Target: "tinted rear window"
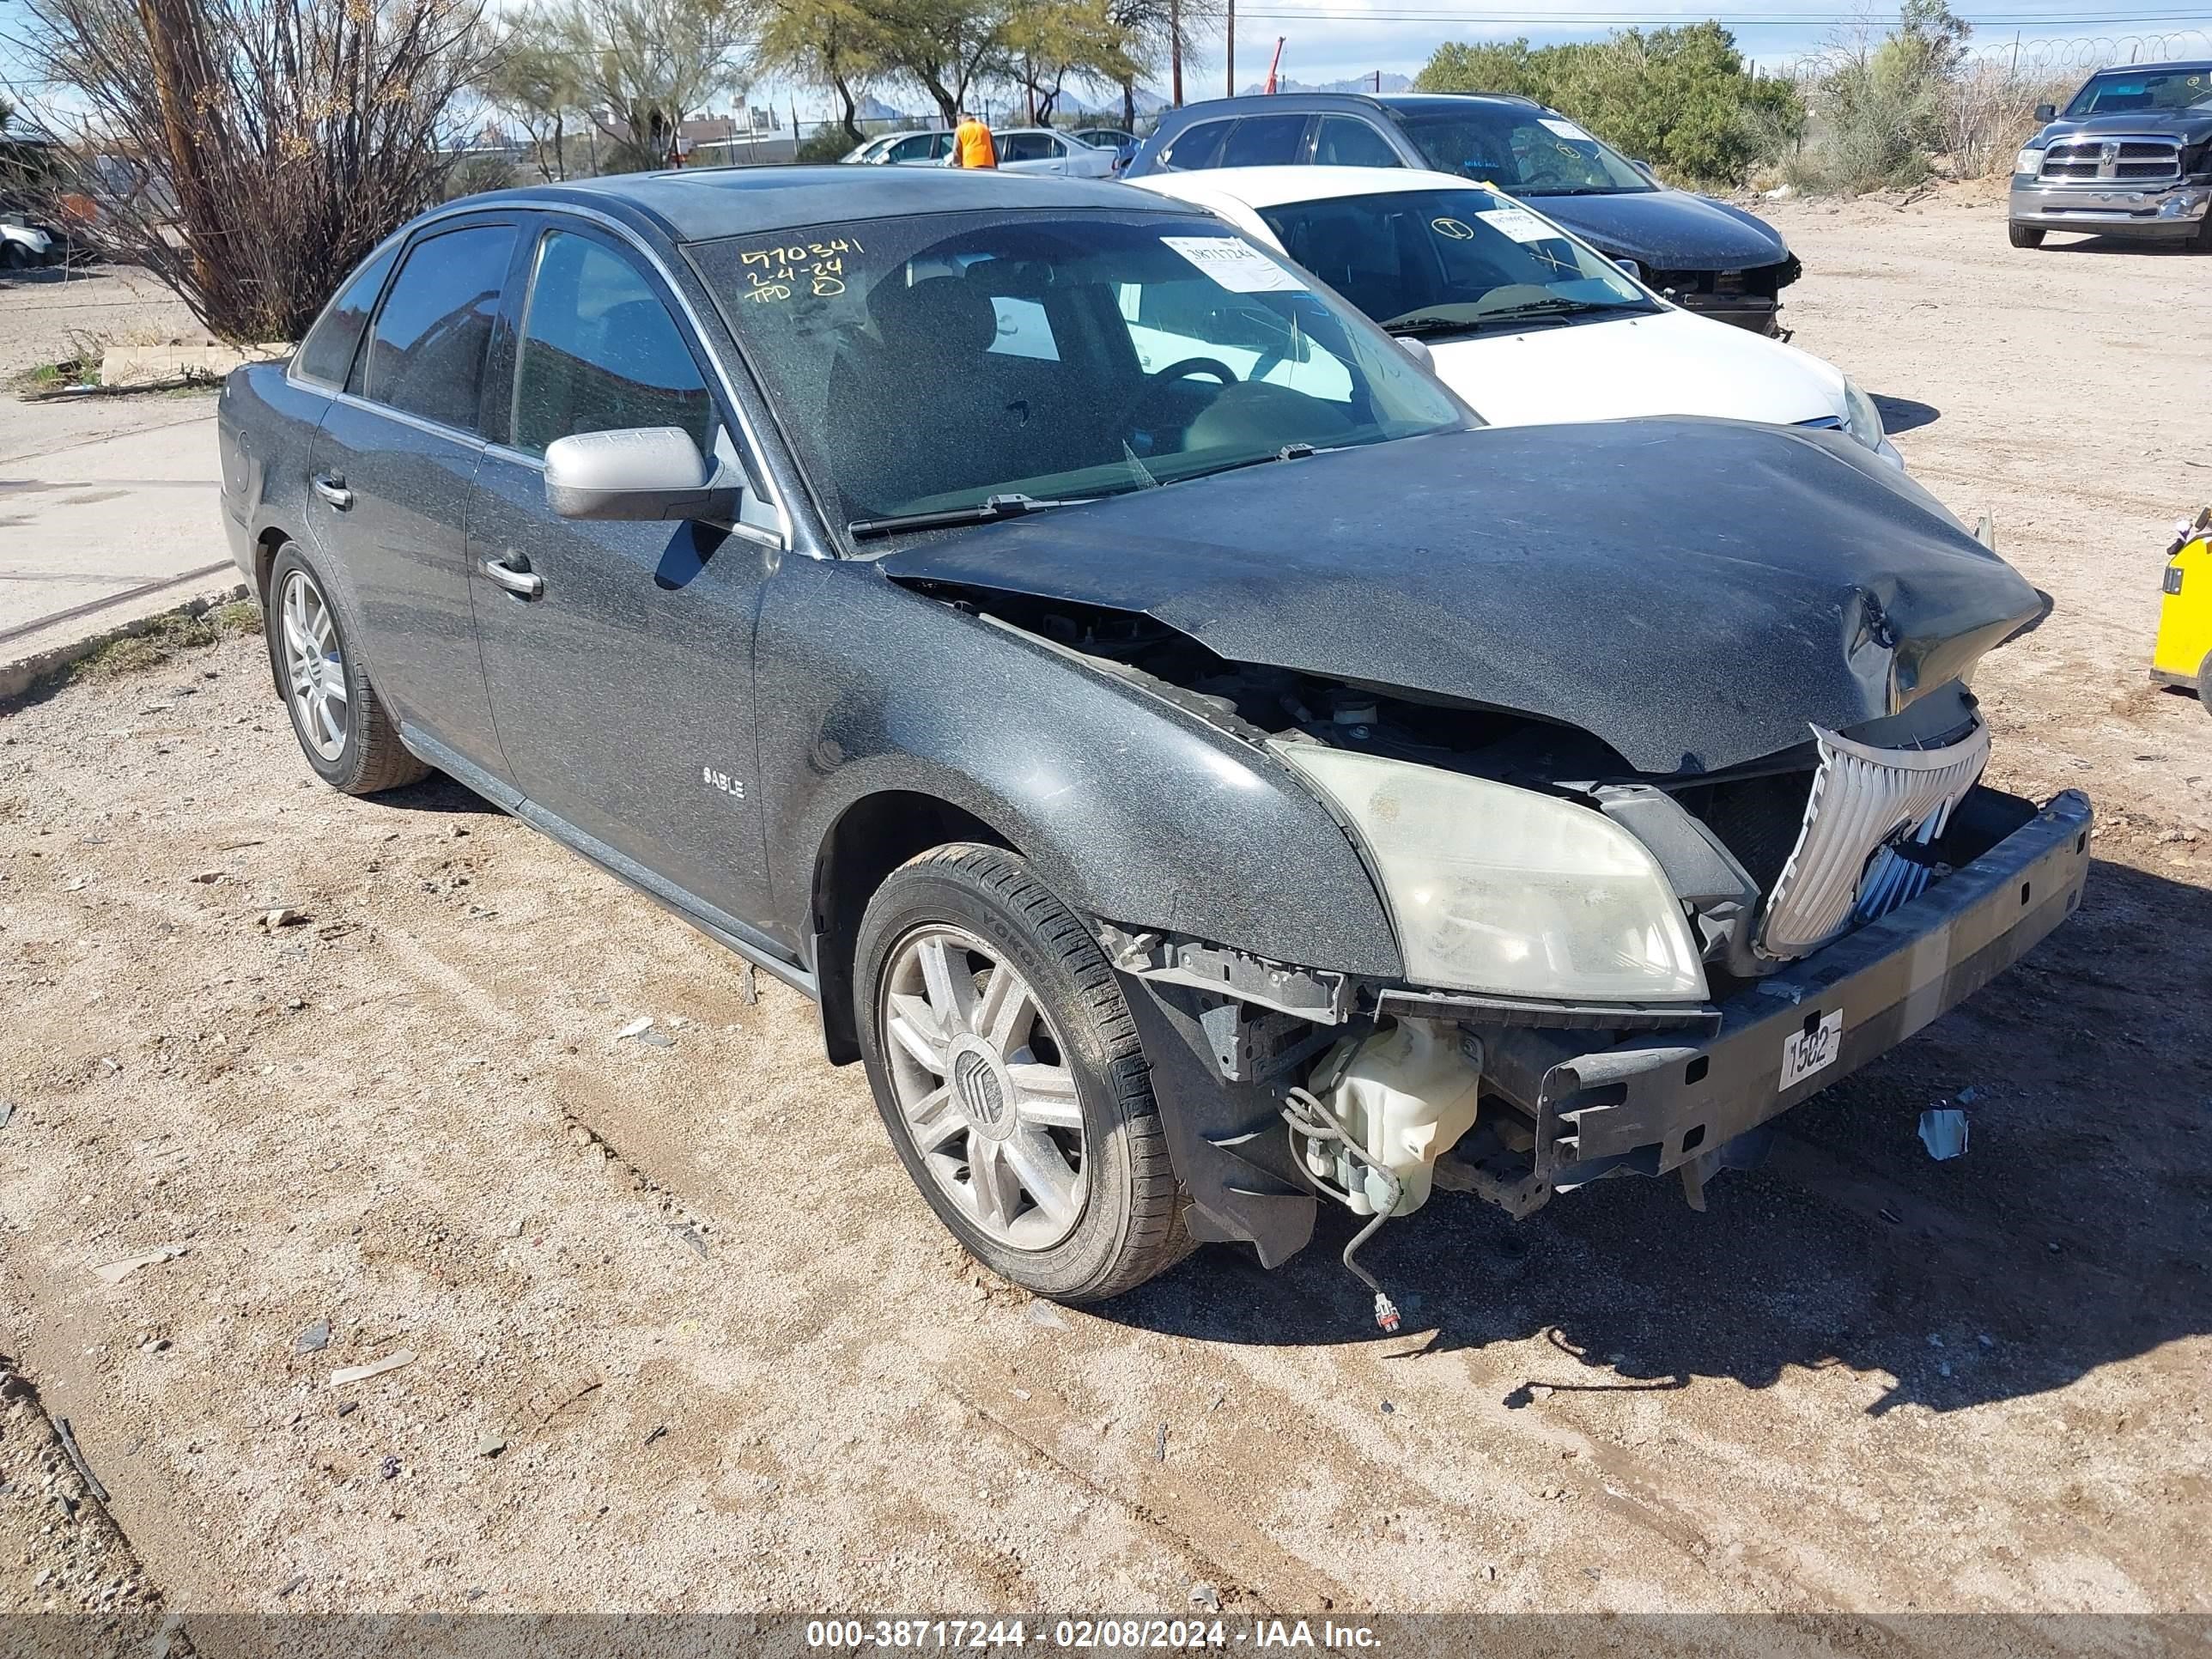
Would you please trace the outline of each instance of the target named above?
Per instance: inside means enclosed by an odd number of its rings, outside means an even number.
[[[1301,159],[1298,151],[1307,120],[1304,115],[1273,115],[1241,119],[1227,139],[1217,164],[1224,168],[1294,164]]]
[[[1200,170],[1216,165],[1222,144],[1234,122],[1226,119],[1197,124],[1173,139],[1158,155],[1158,164],[1164,170]]]

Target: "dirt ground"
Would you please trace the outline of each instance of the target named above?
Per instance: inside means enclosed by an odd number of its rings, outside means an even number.
[[[1796,1112],[1772,1163],[1715,1182],[1700,1216],[1666,1182],[1602,1182],[1520,1224],[1443,1195],[1367,1253],[1409,1316],[1383,1340],[1334,1258],[1344,1224],[1277,1274],[1224,1248],[1099,1310],[1056,1310],[985,1278],[945,1237],[890,1153],[859,1070],[827,1067],[808,1006],[644,901],[446,782],[365,802],[325,791],[301,763],[253,641],[234,640],[120,683],[70,689],[0,720],[0,1349],[75,1434],[136,1559],[107,1535],[77,1480],[0,1405],[0,1611],[100,1609],[121,1631],[216,1613],[614,1609],[1182,1611],[1209,1585],[1231,1613],[1398,1610],[2207,1612],[2212,1461],[2212,719],[2144,678],[2168,526],[2212,496],[2212,259],[2099,247],[2009,250],[1998,209],[1945,202],[1776,208],[1808,273],[1788,297],[1797,337],[1881,396],[1915,474],[2058,599],[2054,618],[1984,666],[1999,782],[2028,793],[2085,788],[2103,812],[2085,908],[2027,963],[1887,1059]],[[1938,1165],[1915,1138],[1921,1110],[1965,1101],[1972,1151]],[[339,1387],[335,1371],[406,1355],[404,1366]],[[671,1047],[617,1036],[644,1014]],[[107,1285],[95,1270],[176,1247]]]

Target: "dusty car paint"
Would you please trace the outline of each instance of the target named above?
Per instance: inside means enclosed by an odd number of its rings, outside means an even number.
[[[1808,720],[1840,729],[1898,712],[2043,613],[2035,591],[1891,470],[1844,437],[1717,421],[1656,420],[1450,434],[1322,455],[1222,478],[1203,503],[1150,491],[1019,524],[941,536],[887,556],[892,575],[995,587],[1146,612],[1231,659],[1463,698],[1589,731],[1644,774],[1722,771],[1802,741]]]
[[[273,364],[235,372],[220,409],[226,521],[238,564],[261,588],[285,538],[330,555],[340,507],[316,487],[393,490],[374,555],[321,566],[409,748],[820,1000],[830,1057],[855,1059],[852,939],[870,891],[908,856],[951,840],[1000,841],[1095,927],[1139,1030],[1196,1237],[1251,1241],[1271,1263],[1305,1242],[1316,1205],[1281,1135],[1279,1085],[1341,1029],[1381,1015],[1459,1020],[1491,1033],[1561,1028],[1601,1044],[1658,1025],[1669,1054],[1735,1030],[1751,990],[1722,1007],[1525,1006],[1408,984],[1386,898],[1348,826],[1268,745],[1290,714],[1256,726],[1233,683],[1291,667],[1393,719],[1468,719],[1533,786],[1626,812],[1652,776],[1677,784],[1745,763],[1796,766],[1809,726],[1972,719],[1961,678],[1984,652],[2041,616],[2041,599],[1917,490],[1843,440],[1692,421],[1440,434],[1280,462],[1008,523],[860,546],[830,525],[685,244],[912,210],[916,188],[947,210],[1142,212],[1115,185],[796,167],[726,176],[637,177],[472,199],[425,218],[408,236],[483,222],[583,226],[647,260],[708,362],[716,412],[741,441],[747,509],[730,526],[552,523],[494,409],[477,435],[404,419]],[[2077,899],[2086,862],[2086,802],[2052,805],[2081,841],[2028,836],[2033,805],[1991,799],[1938,849],[1981,875],[1865,939],[1905,951],[1864,982],[1908,994],[1922,1023],[2033,943]],[[512,550],[559,575],[560,603],[524,602],[478,573]],[[1747,1061],[1709,1121],[1758,1122],[1781,1106]],[[1689,1122],[1637,1121],[1666,1143],[1621,1163],[1649,1174],[1692,1157]],[[1500,1081],[1557,1147],[1560,1102],[1508,1068]],[[1854,1066],[1910,1027],[1869,1006]],[[2004,911],[2007,883],[2030,866],[2046,901],[2026,916]],[[1797,969],[1815,993],[1842,957]],[[514,329],[513,277],[495,341]],[[1952,933],[1978,952],[1954,963]]]

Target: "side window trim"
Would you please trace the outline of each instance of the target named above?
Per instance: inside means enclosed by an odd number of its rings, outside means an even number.
[[[507,228],[514,231],[517,243],[526,239],[523,217],[507,214],[485,217],[437,218],[411,234],[386,277],[356,349],[345,384],[332,393],[357,406],[437,434],[481,446],[489,441],[483,428],[485,407],[500,355],[501,325],[514,301],[515,264],[512,253],[478,390],[477,430],[466,430],[377,400],[355,384],[369,343],[374,339],[398,278],[418,248],[441,234],[473,229]]]

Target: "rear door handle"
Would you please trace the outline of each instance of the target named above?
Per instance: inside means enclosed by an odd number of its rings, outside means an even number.
[[[540,598],[545,589],[542,575],[513,568],[501,559],[488,558],[482,562],[482,568],[489,579],[506,591],[527,599]]]
[[[350,507],[354,499],[353,493],[344,486],[343,476],[333,473],[314,475],[311,481],[315,492],[336,509],[343,511]]]

